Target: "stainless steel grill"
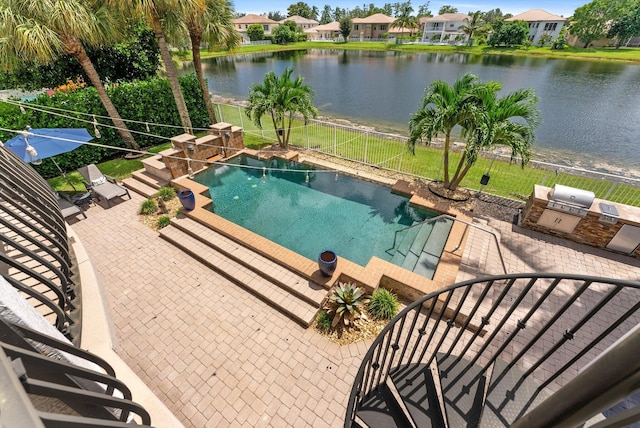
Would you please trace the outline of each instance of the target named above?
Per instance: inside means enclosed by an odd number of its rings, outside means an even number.
[[[547,207],[557,210],[585,217],[595,198],[595,194],[593,192],[556,184],[550,191],[548,195],[549,201]]]

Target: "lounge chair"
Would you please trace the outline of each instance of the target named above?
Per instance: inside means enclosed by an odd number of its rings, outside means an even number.
[[[78,172],[83,176],[87,190],[91,191],[97,200],[104,199],[109,208],[111,199],[124,196],[128,196],[130,200],[132,198],[127,189],[117,184],[115,178],[113,177],[102,174],[95,164],[90,164],[78,169]]]
[[[71,216],[77,215],[78,214],[82,214],[86,220],[87,217],[83,207],[75,204],[64,196],[59,194],[60,193],[55,192],[60,206],[62,215],[65,219]]]

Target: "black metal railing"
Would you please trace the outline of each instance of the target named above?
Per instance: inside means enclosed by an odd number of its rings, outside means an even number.
[[[456,380],[473,373],[475,377],[470,383],[483,376],[488,377],[486,395],[517,378],[516,384],[509,384],[509,392],[503,403],[493,404],[492,412],[499,416],[509,398],[526,384],[529,389],[532,381],[536,385],[527,402],[519,411],[515,419],[520,419],[541,401],[578,376],[579,370],[637,324],[640,319],[640,282],[562,274],[512,274],[466,281],[440,290],[412,303],[387,325],[367,352],[355,378],[346,413],[345,427],[353,427],[363,402],[388,379],[418,364],[429,365],[445,360],[449,370],[457,365],[453,379],[447,379],[448,384],[455,384]],[[607,401],[623,399],[625,395],[615,396],[614,391],[601,390],[599,394],[610,394]],[[442,393],[449,401],[455,401],[444,387]],[[507,427],[515,421],[502,418],[501,422]],[[496,364],[500,364],[500,370],[493,373]],[[593,407],[591,414],[601,411]]]
[[[0,245],[3,249],[0,253],[0,274],[55,327],[77,343],[81,332],[79,325],[80,318],[78,292],[75,259],[71,250],[64,220],[59,205],[52,189],[47,182],[28,165],[6,148],[0,147]]]
[[[25,392],[31,395],[40,397],[38,412],[34,410],[27,396],[20,400],[22,408],[30,409],[27,416],[39,418],[45,426],[89,426],[131,426],[127,423],[137,419],[143,426],[150,426],[150,416],[143,407],[133,402],[131,392],[125,384],[116,378],[113,368],[105,361],[99,357],[72,345],[17,324],[12,324],[0,319],[0,343],[1,357],[9,359],[13,368],[13,373],[8,373],[3,383],[16,385],[16,381],[11,381],[10,376],[16,376]],[[21,395],[18,391],[14,391],[12,401]]]

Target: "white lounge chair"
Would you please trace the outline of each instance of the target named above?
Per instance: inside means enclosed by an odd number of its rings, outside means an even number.
[[[83,176],[87,190],[91,191],[97,200],[103,199],[107,202],[107,206],[110,207],[110,201],[115,198],[124,196],[128,196],[131,199],[128,189],[117,184],[114,177],[106,176],[99,170],[95,164],[90,164],[78,169],[78,172]]]

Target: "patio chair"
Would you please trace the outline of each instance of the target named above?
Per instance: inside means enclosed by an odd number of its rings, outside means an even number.
[[[60,206],[62,215],[65,219],[78,214],[82,214],[85,219],[87,218],[84,208],[80,205],[75,204],[69,199],[65,196],[55,192],[58,202]]]
[[[97,167],[94,163],[89,165],[79,168],[78,171],[84,179],[87,190],[91,191],[97,200],[104,199],[109,208],[111,199],[127,195],[131,199],[128,189],[117,184],[114,177],[104,175]]]

